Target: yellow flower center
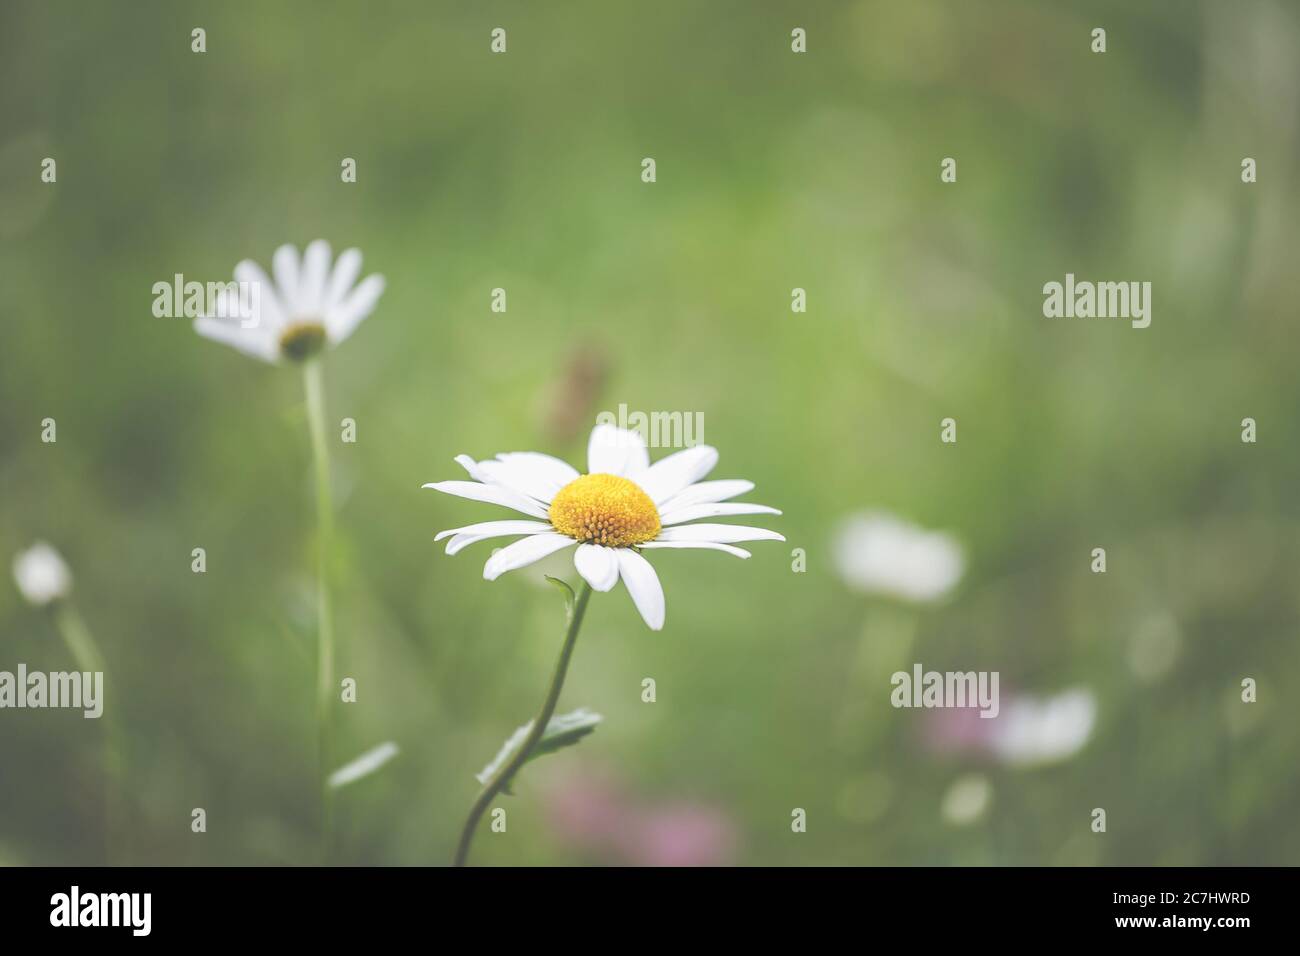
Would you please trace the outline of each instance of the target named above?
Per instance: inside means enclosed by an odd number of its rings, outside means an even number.
[[[556,494],[549,508],[549,520],[556,530],[580,541],[610,547],[627,547],[655,539],[661,528],[658,510],[650,497],[636,484],[629,479],[609,474],[590,474],[575,479]]]
[[[280,334],[279,345],[282,355],[292,360],[301,361],[321,351],[326,343],[326,332],[322,323],[315,321],[296,321],[287,325]]]

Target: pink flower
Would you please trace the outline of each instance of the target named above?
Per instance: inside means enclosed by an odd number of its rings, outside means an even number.
[[[680,803],[660,810],[641,809],[632,811],[627,833],[620,841],[621,850],[631,864],[646,866],[725,866],[732,858],[735,842],[734,831],[728,818],[716,808],[687,803]]]
[[[560,840],[579,850],[610,861],[639,866],[721,866],[732,862],[738,840],[735,828],[727,813],[715,807],[691,801],[679,801],[659,806],[631,797],[624,788],[608,774],[584,774],[571,776],[549,794],[547,815]]]

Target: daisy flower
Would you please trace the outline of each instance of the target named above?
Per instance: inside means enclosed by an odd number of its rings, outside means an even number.
[[[577,572],[595,591],[608,592],[622,579],[639,613],[652,630],[661,630],[665,617],[665,599],[658,576],[642,552],[654,549],[698,548],[720,551],[746,559],[751,553],[734,545],[757,540],[786,540],[782,535],[764,528],[696,522],[706,518],[755,514],[781,514],[769,506],[727,501],[752,490],[754,483],[743,480],[702,480],[719,461],[716,448],[701,445],[678,451],[651,465],[645,442],[637,432],[599,423],[590,435],[586,475],[557,458],[534,452],[503,453],[494,460],[476,461],[465,454],[456,457],[471,479],[436,482],[423,485],[445,493],[511,508],[530,519],[489,521],[444,531],[434,540],[449,538],[445,551],[452,555],[476,542],[503,537],[521,537],[497,551],[487,560],[483,575],[488,581],[575,545],[574,562]]]
[[[1014,692],[1005,700],[997,717],[985,720],[975,708],[965,707],[928,712],[925,741],[935,751],[963,754],[986,752],[1001,763],[1012,766],[1030,766],[1060,762],[1077,754],[1092,737],[1098,714],[1097,695],[1085,685],[1044,696]]]
[[[1016,765],[1048,763],[1064,760],[1079,752],[1090,738],[1096,721],[1097,699],[1087,687],[1077,687],[1046,697],[1023,696],[1014,699],[1001,716],[993,722],[995,726],[991,743],[995,755],[1005,763]]]
[[[195,332],[272,364],[287,359],[301,366],[316,488],[317,522],[317,671],[316,710],[319,735],[317,750],[321,786],[322,858],[328,860],[332,841],[332,794],[336,787],[328,773],[331,757],[332,721],[335,699],[333,679],[334,644],[329,565],[333,521],[321,352],[346,340],[373,310],[386,285],[383,276],[372,275],[358,283],[362,257],[357,249],[347,249],[333,262],[329,243],[318,239],[308,245],[301,257],[293,244],[281,245],[272,256],[273,283],[257,263],[245,259],[234,268],[235,283],[221,289],[209,307],[215,312],[194,319]]]
[[[283,359],[302,361],[346,340],[374,308],[386,285],[382,275],[372,275],[357,284],[362,258],[358,249],[347,249],[331,264],[331,248],[325,240],[317,240],[308,245],[300,259],[297,248],[289,243],[278,248],[272,258],[273,283],[258,263],[245,259],[234,268],[234,279],[254,292],[251,297],[252,315],[241,315],[236,296],[223,289],[216,303],[216,314],[197,317],[194,323],[195,331],[207,338],[229,345],[248,355],[276,364]]]
[[[965,569],[965,555],[958,541],[946,533],[924,529],[886,512],[866,512],[851,515],[841,523],[836,532],[833,551],[836,567],[844,581],[853,589],[872,594],[884,594],[915,602],[931,602],[943,599],[959,582]]]
[[[71,573],[58,551],[43,541],[38,541],[33,546],[17,555],[13,563],[14,578],[20,592],[27,601],[34,605],[42,606],[67,596],[71,589]]]

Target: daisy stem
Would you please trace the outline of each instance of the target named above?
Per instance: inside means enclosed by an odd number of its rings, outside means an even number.
[[[122,766],[122,753],[115,712],[105,706],[105,701],[100,699],[104,721],[104,851],[107,864],[112,865],[117,861],[118,791],[120,787]],[[52,607],[55,624],[78,669],[87,674],[99,674],[107,676],[103,657],[84,620],[72,604],[66,601],[59,601]]]
[[[329,585],[329,552],[332,540],[333,514],[326,435],[323,381],[320,359],[310,359],[304,365],[304,382],[316,486],[318,587],[317,598],[318,633],[317,663],[316,712],[318,732],[319,783],[321,798],[321,852],[323,861],[328,861],[331,853],[333,818],[332,794],[328,782],[331,754],[331,713],[334,651],[333,624]]]
[[[525,739],[508,762],[502,765],[487,782],[473,804],[461,833],[454,861],[455,867],[466,865],[471,842],[480,819],[498,793],[509,783],[513,776],[524,763],[542,736],[556,708],[576,641],[592,590],[591,586],[585,582],[569,610],[566,634],[546,697]]]
[[[60,601],[55,606],[55,617],[57,626],[64,641],[78,668],[84,672],[104,672],[104,661],[84,621],[74,608],[67,601]]]

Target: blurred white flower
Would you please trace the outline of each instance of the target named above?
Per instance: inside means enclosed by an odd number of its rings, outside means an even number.
[[[941,816],[944,821],[953,826],[964,826],[975,822],[983,816],[991,803],[992,795],[992,788],[987,776],[977,773],[972,773],[958,778],[949,788],[942,799]]]
[[[195,331],[207,338],[226,344],[254,357],[274,363],[284,358],[301,361],[344,341],[371,312],[385,288],[384,276],[372,275],[357,284],[362,258],[358,249],[346,249],[331,266],[331,248],[325,240],[312,241],[300,259],[297,248],[288,243],[276,249],[272,260],[273,282],[253,260],[242,260],[234,269],[235,281],[257,289],[256,314],[241,318],[229,295],[219,299],[216,316],[201,316],[194,321]]]
[[[840,575],[851,588],[869,593],[890,595],[912,601],[925,602],[941,599],[959,582],[965,567],[963,550],[957,541],[945,533],[925,530],[884,512],[865,512],[852,515],[842,521],[835,534],[834,559]]]
[[[1097,706],[1094,694],[1085,688],[1074,688],[1046,698],[1018,696],[1004,707],[999,717],[992,721],[989,744],[994,754],[1005,763],[1018,765],[1048,763],[1063,760],[1076,754],[1088,740],[1094,727]]]
[[[39,540],[32,547],[16,555],[13,564],[14,577],[19,590],[26,600],[35,605],[45,605],[56,599],[67,596],[71,589],[71,575],[68,567],[59,553],[51,545]]]

